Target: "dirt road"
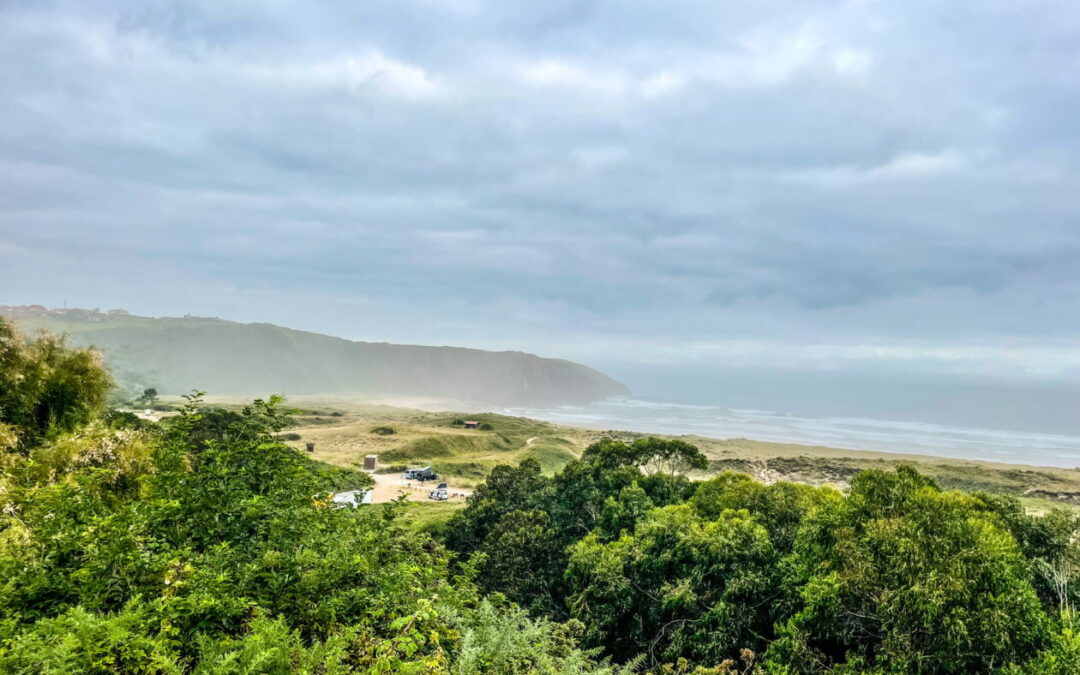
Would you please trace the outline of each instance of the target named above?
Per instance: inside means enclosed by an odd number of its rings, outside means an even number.
[[[399,474],[372,474],[375,481],[373,503],[385,503],[395,499],[402,494],[406,494],[410,500],[419,501],[428,501],[428,494],[441,481],[431,481],[423,482],[406,480]],[[449,492],[451,501],[462,501],[471,494],[471,490],[454,486],[450,483]]]

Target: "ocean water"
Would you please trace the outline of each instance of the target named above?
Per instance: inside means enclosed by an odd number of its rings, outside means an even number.
[[[837,448],[920,454],[943,457],[1071,468],[1080,467],[1080,436],[850,417],[813,417],[751,409],[735,409],[716,406],[670,403],[624,398],[617,398],[582,406],[566,406],[548,409],[509,409],[504,412],[580,427],[678,435],[685,434],[717,438],[743,438],[764,441],[828,446]]]

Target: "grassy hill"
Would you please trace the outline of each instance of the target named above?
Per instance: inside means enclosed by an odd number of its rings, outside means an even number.
[[[80,310],[61,315],[54,313],[14,317],[25,331],[43,330],[68,334],[75,345],[98,347],[121,387],[134,391],[153,386],[163,393],[182,393],[197,388],[220,394],[356,394],[418,396],[480,402],[503,406],[548,405],[582,403],[627,393],[626,387],[601,373],[581,364],[519,352],[495,352],[472,349],[359,342],[267,324],[243,324],[212,318],[151,318]]]

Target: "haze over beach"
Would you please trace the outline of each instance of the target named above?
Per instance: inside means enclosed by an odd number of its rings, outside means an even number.
[[[318,2],[295,8],[254,3],[12,3],[0,9],[0,54],[11,64],[0,78],[5,107],[0,140],[0,304],[124,308],[141,316],[207,316],[277,325],[362,341],[521,351],[590,365],[628,386],[636,399],[819,418],[857,418],[1063,436],[1080,435],[1080,245],[1077,41],[1080,17],[1069,2],[917,5],[863,2],[615,4],[423,2],[371,3]]]

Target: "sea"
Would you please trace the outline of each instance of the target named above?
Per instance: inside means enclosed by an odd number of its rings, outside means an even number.
[[[550,408],[508,408],[504,413],[592,429],[630,431],[671,435],[693,435],[715,438],[740,438],[774,442],[824,446],[846,449],[918,454],[941,457],[1067,468],[1080,468],[1080,435],[957,426],[921,422],[895,421],[857,417],[819,417],[764,410],[653,401],[633,398],[613,398],[587,405]]]

